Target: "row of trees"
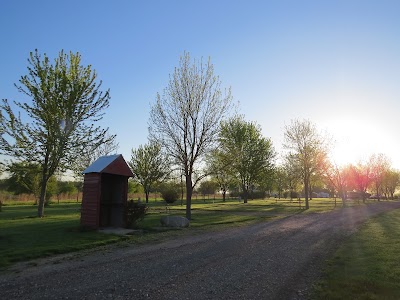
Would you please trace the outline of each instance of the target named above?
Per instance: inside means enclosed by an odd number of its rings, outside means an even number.
[[[9,178],[1,180],[1,189],[11,192],[17,195],[24,194],[28,194],[33,195],[37,205],[37,200],[39,199],[41,187],[41,177],[40,166],[32,163],[18,162],[14,162],[8,166],[7,170],[9,174]],[[72,197],[80,192],[81,186],[81,182],[69,181],[63,181],[59,179],[54,174],[48,181],[45,198],[46,203],[48,203],[52,197],[56,196],[59,201],[62,194]]]
[[[226,192],[234,186],[239,186],[246,202],[250,191],[256,189],[277,190],[280,195],[284,188],[292,194],[299,189],[300,185],[305,197],[305,208],[309,209],[309,200],[317,183],[342,196],[344,202],[347,190],[360,190],[364,196],[368,188],[372,188],[373,182],[375,191],[379,195],[383,186],[383,174],[388,174],[388,162],[384,165],[382,155],[373,156],[369,165],[371,170],[366,182],[355,179],[362,164],[340,168],[331,163],[328,158],[329,154],[330,138],[319,132],[314,124],[308,120],[293,120],[285,127],[284,138],[284,152],[280,166],[275,164],[276,155],[271,140],[262,136],[260,126],[253,122],[246,121],[243,117],[231,112],[231,95],[229,89],[222,94],[219,78],[214,75],[212,63],[191,62],[189,54],[185,53],[181,58],[179,66],[171,77],[169,83],[162,96],[158,95],[156,103],[152,107],[149,124],[149,144],[143,148],[154,149],[152,157],[158,156],[158,161],[167,161],[169,164],[153,164],[156,170],[150,173],[161,175],[152,178],[138,166],[139,157],[137,152],[133,149],[131,166],[141,183],[150,187],[149,181],[161,180],[174,171],[181,172],[185,179],[186,193],[186,218],[191,218],[191,198],[194,187],[204,178],[211,177],[219,186],[224,198]],[[346,168],[353,169],[351,178],[342,174]],[[398,182],[385,190],[393,192],[398,185]],[[390,174],[398,174],[392,170]]]
[[[248,121],[235,113],[230,89],[222,89],[219,77],[215,75],[210,59],[206,62],[191,60],[190,55],[185,52],[162,94],[157,94],[156,101],[152,106],[149,121],[149,143],[132,150],[130,165],[135,175],[135,180],[143,186],[147,200],[152,187],[156,182],[171,178],[171,174],[178,173],[185,186],[186,204],[186,218],[191,219],[191,200],[193,191],[197,184],[210,176],[217,181],[224,195],[232,183],[240,187],[246,203],[250,191],[261,187],[271,190],[274,182],[280,191],[285,181],[292,191],[301,180],[308,209],[312,184],[324,177],[336,191],[342,192],[347,190],[342,180],[344,170],[328,164],[328,142],[308,120],[294,120],[285,129],[285,152],[282,165],[277,167],[275,163],[276,155],[271,140],[262,136],[260,127],[257,123]],[[38,216],[43,217],[45,200],[49,181],[56,173],[71,170],[77,175],[97,157],[115,152],[118,147],[114,135],[109,134],[108,130],[96,125],[109,105],[110,92],[101,90],[102,81],[97,81],[97,75],[91,66],[82,66],[80,53],[65,54],[62,50],[52,64],[46,54],[42,56],[37,51],[30,53],[28,74],[21,77],[17,89],[30,100],[15,101],[11,104],[4,98],[0,105],[0,153],[11,158],[7,167],[9,171],[17,164],[29,165],[40,175],[38,179]],[[374,180],[374,187],[378,193],[383,187],[383,181]],[[384,172],[376,166],[373,170],[375,178],[381,177]],[[359,190],[366,191],[367,185],[360,184]]]
[[[382,154],[374,154],[365,162],[360,162],[339,167],[330,164],[323,177],[326,179],[326,184],[342,198],[344,206],[348,196],[355,197],[352,195],[348,195],[348,191],[356,191],[358,192],[357,196],[363,199],[364,203],[369,194],[368,192],[372,193],[379,200],[383,197],[393,199],[397,188],[400,186],[400,172],[391,168],[390,162],[388,158]]]

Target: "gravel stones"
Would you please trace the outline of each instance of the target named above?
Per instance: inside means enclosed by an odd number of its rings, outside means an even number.
[[[75,254],[68,257],[39,260],[34,264],[25,264],[25,268],[19,268],[19,273],[5,272],[0,275],[0,288],[2,299],[246,299],[307,299],[310,288],[320,275],[326,259],[330,257],[345,239],[370,217],[389,210],[400,208],[400,202],[383,202],[359,207],[350,207],[323,214],[299,214],[275,221],[194,236],[185,236],[165,242],[140,246],[132,245],[118,248],[114,245],[79,255]]]

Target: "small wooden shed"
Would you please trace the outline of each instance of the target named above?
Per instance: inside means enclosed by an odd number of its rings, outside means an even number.
[[[126,227],[126,210],[128,186],[128,178],[134,175],[121,154],[117,155],[103,156],[99,158],[83,172],[84,176],[83,194],[81,212],[81,225],[96,229],[100,227]]]

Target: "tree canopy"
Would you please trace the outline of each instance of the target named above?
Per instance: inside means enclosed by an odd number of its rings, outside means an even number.
[[[317,130],[316,126],[308,120],[292,120],[290,125],[285,126],[284,139],[285,140],[284,147],[289,151],[286,156],[286,161],[297,174],[302,178],[304,187],[306,209],[309,209],[310,185],[311,177],[316,174],[321,174],[327,161],[327,138],[322,136]]]
[[[222,121],[219,139],[221,156],[226,165],[236,177],[244,194],[244,202],[247,203],[249,192],[257,184],[261,183],[266,175],[272,176],[271,172],[273,167],[275,152],[273,148],[271,140],[262,136],[260,126],[255,123],[246,121],[241,117],[234,117],[226,121]]]
[[[214,68],[209,58],[207,64],[202,61],[191,60],[189,53],[185,52],[180,59],[179,65],[171,76],[169,82],[162,95],[157,94],[156,103],[152,106],[149,123],[150,140],[156,141],[163,149],[172,162],[184,173],[186,188],[186,218],[191,219],[191,201],[193,189],[198,181],[207,175],[201,172],[201,163],[208,152],[215,146],[220,127],[220,122],[228,114],[232,99],[230,89],[223,93],[221,89],[221,82],[218,76],[214,75]]]
[[[103,116],[103,112],[109,105],[109,91],[101,91],[102,82],[96,83],[97,74],[90,65],[86,66],[81,65],[81,57],[79,53],[71,53],[67,54],[61,51],[53,64],[45,53],[42,57],[37,50],[31,53],[28,62],[28,74],[21,77],[17,90],[30,99],[26,101],[14,101],[16,109],[11,106],[8,100],[3,99],[0,108],[0,121],[3,132],[0,141],[0,151],[18,160],[38,164],[41,170],[41,185],[38,209],[39,217],[44,217],[44,206],[47,182],[56,170],[64,170],[69,169],[77,157],[86,154],[88,150],[103,143],[108,129],[104,129],[95,125]]]
[[[146,199],[147,204],[149,199],[149,194],[153,185],[158,181],[164,179],[169,173],[169,166],[163,154],[162,154],[160,145],[153,142],[148,143],[150,144],[141,145],[136,149],[132,149],[131,159],[128,163],[134,174],[134,180],[138,181],[143,187],[145,193]]]

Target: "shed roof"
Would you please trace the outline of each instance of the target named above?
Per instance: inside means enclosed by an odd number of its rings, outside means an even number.
[[[133,174],[126,162],[121,154],[115,154],[117,155],[101,156],[95,161],[87,168],[83,172],[83,174],[94,173],[106,173],[131,177],[133,177]]]

